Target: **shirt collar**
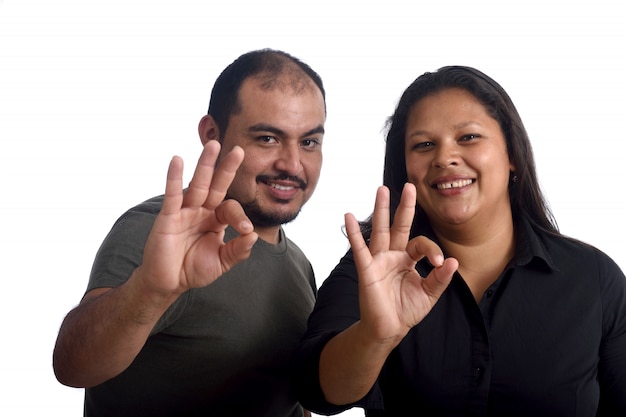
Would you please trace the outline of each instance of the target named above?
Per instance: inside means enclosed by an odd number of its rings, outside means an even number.
[[[549,237],[549,233],[541,230],[537,227],[533,227],[530,220],[524,216],[516,225],[517,240],[516,245],[516,253],[510,264],[510,267],[524,267],[540,269],[548,269],[558,271],[558,267],[550,255],[545,245],[544,240]],[[417,229],[417,235],[424,235],[438,244],[440,243],[430,225],[423,222]],[[433,268],[427,259],[424,258],[418,262],[417,268],[420,274],[427,273]]]
[[[514,258],[511,262],[512,266],[523,266],[541,268],[547,268],[558,272],[558,268],[545,245],[545,240],[550,237],[549,233],[533,226],[530,220],[525,215],[518,224],[516,228],[517,235],[516,254]]]

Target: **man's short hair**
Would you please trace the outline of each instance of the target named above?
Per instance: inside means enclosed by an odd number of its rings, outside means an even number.
[[[321,77],[308,65],[287,53],[282,51],[270,49],[260,49],[243,54],[224,69],[215,82],[211,95],[208,112],[213,118],[220,131],[220,141],[225,133],[231,116],[241,111],[241,104],[239,100],[239,92],[244,81],[249,78],[258,76],[262,81],[263,88],[271,89],[277,85],[279,77],[287,73],[292,80],[294,88],[298,86],[306,87],[309,78],[319,88],[325,101],[325,92]]]

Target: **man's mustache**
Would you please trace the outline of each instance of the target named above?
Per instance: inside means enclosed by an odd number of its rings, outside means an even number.
[[[287,181],[297,183],[299,188],[303,190],[307,189],[307,183],[299,177],[295,176],[283,175],[272,176],[268,175],[260,175],[256,177],[257,183],[267,183],[279,181]]]

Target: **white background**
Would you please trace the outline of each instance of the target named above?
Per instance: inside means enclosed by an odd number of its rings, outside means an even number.
[[[95,251],[116,218],[127,208],[163,191],[166,168],[173,154],[181,155],[187,163],[187,181],[201,148],[196,123],[206,111],[212,82],[222,69],[244,51],[265,47],[284,49],[307,62],[322,75],[327,91],[328,118],[323,173],[316,193],[295,222],[287,227],[289,235],[311,257],[320,285],[348,246],[341,232],[344,211],[352,211],[361,219],[369,214],[381,178],[384,144],[382,129],[403,89],[421,73],[454,63],[480,68],[503,85],[518,107],[534,145],[540,180],[563,232],[598,246],[626,268],[624,246],[626,195],[624,191],[626,86],[624,66],[626,37],[625,12],[618,1],[600,0],[449,1],[326,1],[190,1],[127,0],[89,1],[0,1],[0,251],[2,270],[0,346],[0,416],[81,416],[83,391],[59,385],[52,374],[51,353],[61,319],[82,297]],[[361,410],[351,410],[343,415],[362,415]]]

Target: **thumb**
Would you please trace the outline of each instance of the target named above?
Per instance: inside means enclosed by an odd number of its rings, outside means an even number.
[[[224,273],[230,270],[233,266],[249,257],[254,244],[258,238],[258,235],[254,232],[249,233],[238,236],[225,244],[220,248],[219,255],[223,270]]]
[[[459,265],[458,261],[454,258],[447,258],[441,265],[434,268],[424,280],[423,287],[430,297],[438,299],[445,290],[451,281],[452,278]]]

